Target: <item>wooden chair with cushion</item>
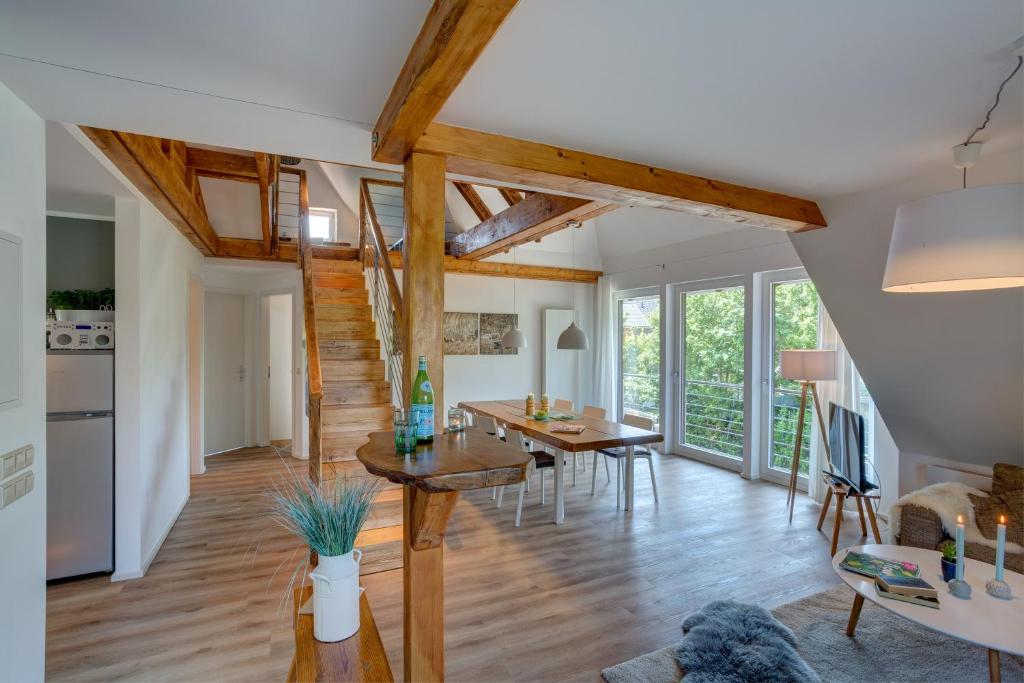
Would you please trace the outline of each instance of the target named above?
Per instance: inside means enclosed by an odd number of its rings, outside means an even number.
[[[996,533],[995,525],[999,514],[1005,515],[1007,519],[1007,541],[1024,544],[1024,467],[1000,462],[993,467],[992,489],[988,497],[970,496],[975,508],[975,518],[984,537],[994,540]],[[899,545],[936,549],[949,539],[938,514],[930,509],[915,505],[902,506],[900,521],[900,533],[896,540]],[[995,549],[985,544],[966,542],[963,550],[966,557],[991,564],[995,564]],[[1006,551],[1004,565],[1009,570],[1024,574],[1024,554]]]
[[[592,486],[591,495],[595,494],[596,486],[597,457],[599,453],[607,458],[614,458],[617,466],[616,490],[616,508],[620,508],[623,485],[624,460],[626,456],[626,447],[615,447],[596,451],[592,465]],[[653,493],[656,505],[658,501],[655,473],[653,467],[652,451],[643,446],[635,446],[634,451],[634,459],[644,458],[648,461]],[[622,423],[631,426],[650,431],[654,430],[654,422],[649,418],[627,414],[623,416]]]

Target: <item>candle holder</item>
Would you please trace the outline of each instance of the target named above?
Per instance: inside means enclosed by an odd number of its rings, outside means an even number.
[[[971,598],[972,588],[965,580],[959,579],[951,579],[947,585],[950,593],[955,597],[966,600]]]
[[[1012,597],[1012,591],[1008,583],[998,579],[990,579],[985,583],[986,592],[990,595],[997,598],[1005,600],[1010,600]]]

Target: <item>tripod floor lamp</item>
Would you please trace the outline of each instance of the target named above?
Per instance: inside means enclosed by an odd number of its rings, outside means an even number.
[[[795,441],[795,447],[792,461],[787,502],[789,509],[789,523],[792,521],[801,455],[802,440],[808,391],[811,392],[827,457],[829,457],[828,432],[824,421],[816,387],[817,381],[830,381],[836,379],[836,352],[832,350],[809,349],[811,350],[782,350],[781,355],[781,376],[786,379],[800,381],[802,387]]]

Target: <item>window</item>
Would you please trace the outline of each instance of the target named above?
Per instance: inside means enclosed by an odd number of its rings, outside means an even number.
[[[680,428],[680,446],[698,449],[735,460],[742,459],[744,451],[745,400],[744,395],[745,348],[745,287],[740,285],[682,292],[680,302],[682,373]]]
[[[660,384],[661,362],[660,319],[660,295],[623,298],[619,300],[620,378],[620,414],[632,414],[651,418],[656,425],[660,425]]]
[[[323,208],[309,208],[309,235],[311,239],[320,239],[327,242],[331,242],[336,241],[336,227],[337,213],[335,209]]]
[[[874,457],[874,442],[875,426],[874,422],[875,408],[872,397],[870,395],[865,384],[854,367],[854,375],[856,379],[855,390],[857,411],[864,419],[865,423],[864,448],[867,459],[873,463]]]

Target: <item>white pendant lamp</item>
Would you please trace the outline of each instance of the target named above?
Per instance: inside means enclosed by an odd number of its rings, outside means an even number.
[[[973,166],[979,156],[982,142],[973,142],[974,136],[986,127],[1006,84],[1022,67],[1024,56],[1018,56],[1016,68],[1002,83],[983,123],[963,143],[954,148],[955,167],[963,170],[963,188],[920,199],[901,206],[897,210],[882,287],[886,292],[942,292],[1024,287],[1024,183],[966,188],[967,169]]]
[[[589,347],[589,341],[584,331],[576,326],[574,319],[567,328],[560,335],[557,341],[556,349],[567,350],[587,350]],[[581,223],[576,220],[571,220],[567,223],[567,227],[571,230],[572,241],[572,266],[575,270],[575,229],[580,227]],[[573,284],[573,316],[575,319],[575,284]]]
[[[504,334],[501,341],[503,347],[510,348],[527,348],[527,341],[524,333],[515,325]],[[517,279],[513,277],[514,296],[513,313],[517,315]],[[513,263],[515,266],[516,260],[516,251],[513,247]]]

